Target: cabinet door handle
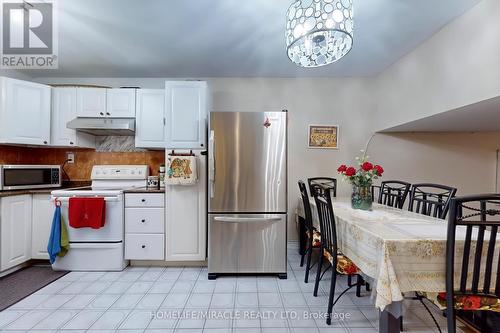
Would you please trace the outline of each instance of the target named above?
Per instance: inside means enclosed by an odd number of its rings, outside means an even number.
[[[141,199],[142,202],[146,202],[146,199]]]
[[[102,112],[98,113],[102,116],[104,116],[104,113]]]
[[[147,220],[143,219],[141,221],[142,223],[146,223],[144,222]]]
[[[146,246],[144,245],[140,246],[144,249]]]
[[[44,144],[48,144],[48,142],[47,141],[43,141]]]
[[[106,115],[110,116],[111,114],[108,112],[106,112]]]
[[[71,141],[70,140],[70,145],[73,145],[75,143]]]

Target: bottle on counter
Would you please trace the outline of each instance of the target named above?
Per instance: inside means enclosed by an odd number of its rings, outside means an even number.
[[[159,186],[160,188],[164,188],[165,186],[165,166],[166,165],[162,164],[159,169]]]

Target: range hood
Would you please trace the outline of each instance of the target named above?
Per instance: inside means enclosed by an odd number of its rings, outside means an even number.
[[[133,136],[135,133],[135,119],[131,118],[76,118],[67,123],[67,128],[73,129],[82,132],[98,136]]]

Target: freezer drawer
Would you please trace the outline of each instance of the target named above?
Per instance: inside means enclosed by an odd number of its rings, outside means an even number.
[[[208,266],[209,274],[226,273],[286,273],[286,234],[287,214],[209,214],[209,233]]]

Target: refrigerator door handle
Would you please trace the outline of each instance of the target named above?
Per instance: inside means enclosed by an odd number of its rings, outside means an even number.
[[[208,170],[210,198],[213,198],[215,193],[215,135],[213,130],[211,130],[210,133],[209,142],[209,146],[208,150],[209,158],[208,164],[209,164]]]
[[[219,222],[238,223],[254,223],[271,222],[275,222],[280,221],[283,219],[280,217],[270,217],[268,218],[262,217],[246,218],[240,217],[214,217],[214,220]]]

